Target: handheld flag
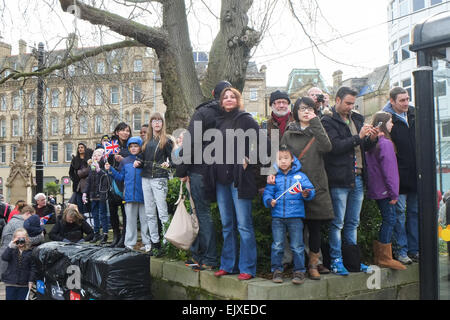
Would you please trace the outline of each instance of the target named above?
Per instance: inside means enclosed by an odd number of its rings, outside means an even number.
[[[289,188],[289,193],[294,195],[295,194],[301,193],[303,190],[301,185],[299,181],[297,181],[294,185]]]
[[[119,146],[118,140],[110,140],[112,141],[107,142],[109,141],[104,142],[105,153],[104,156],[106,160],[108,158],[110,154],[118,154],[120,151],[120,144]]]
[[[50,214],[40,218],[40,224],[41,226],[46,224],[53,215],[53,213]]]

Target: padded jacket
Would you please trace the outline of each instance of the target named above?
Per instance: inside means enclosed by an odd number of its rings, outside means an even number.
[[[144,200],[142,186],[142,179],[141,174],[143,169],[139,168],[134,168],[133,165],[134,161],[137,159],[136,155],[130,155],[121,161],[118,170],[111,167],[108,173],[117,181],[124,181],[124,200],[126,203],[135,202],[140,203],[144,203]]]

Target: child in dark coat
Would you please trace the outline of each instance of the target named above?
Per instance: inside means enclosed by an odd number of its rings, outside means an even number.
[[[19,228],[14,232],[13,239],[4,252],[1,257],[3,260],[9,262],[6,270],[2,275],[2,280],[6,286],[6,300],[25,300],[29,290],[33,285],[35,278],[36,268],[32,258],[32,250],[30,250],[30,240],[26,230],[23,228]]]

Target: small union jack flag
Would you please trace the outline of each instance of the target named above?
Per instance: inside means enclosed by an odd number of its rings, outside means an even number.
[[[41,226],[46,224],[53,215],[53,213],[50,214],[40,218],[40,224]]]
[[[301,185],[299,181],[297,181],[294,185],[289,188],[289,193],[294,195],[295,194],[301,193],[303,190]]]
[[[104,156],[106,160],[108,158],[110,154],[118,154],[120,151],[120,147],[118,141],[119,140],[113,140],[105,142],[104,143],[105,152]]]

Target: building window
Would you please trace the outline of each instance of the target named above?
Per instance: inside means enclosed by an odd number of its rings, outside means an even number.
[[[102,125],[102,120],[103,122],[102,116],[98,114],[98,115],[95,116],[95,120],[94,131],[96,133],[101,133],[103,132]]]
[[[133,87],[133,103],[140,103],[142,100],[142,92],[141,85],[137,84],[136,83]]]
[[[37,160],[37,145],[35,144],[33,144],[29,147],[31,147],[31,160],[32,162],[36,162]]]
[[[65,151],[65,157],[64,161],[67,162],[71,162],[72,159],[73,145],[72,143],[65,143],[64,147]]]
[[[112,73],[120,73],[120,67],[119,65],[115,63],[114,65],[113,63],[112,69]]]
[[[112,117],[112,119],[110,125],[110,130],[108,131],[113,132],[114,132],[115,129],[119,122],[119,118],[117,114],[116,116],[115,113]]]
[[[137,113],[133,113],[133,130],[135,131],[139,131],[141,128],[142,124],[141,113],[139,112],[135,112]]]
[[[11,144],[11,161],[15,161],[17,152],[17,145],[13,144],[12,146]]]
[[[101,87],[97,87],[95,90],[95,105],[102,105],[103,103],[103,92]]]
[[[425,0],[413,0],[413,10],[414,12],[422,9],[425,7]]]
[[[407,78],[409,79],[402,80],[401,85],[404,89],[408,91],[409,96],[411,99],[412,90],[411,92],[411,87],[412,81],[411,83],[411,78]]]
[[[442,3],[442,0],[431,0],[431,6]]]
[[[53,89],[51,94],[52,98],[52,107],[57,108],[55,107],[59,107],[59,90],[57,89]]]
[[[150,113],[149,112],[145,112],[144,115],[144,124],[149,124],[150,117]]]
[[[72,106],[73,96],[73,90],[71,89],[66,89],[66,107],[68,107]]]
[[[256,101],[258,98],[258,89],[256,88],[250,88],[250,101]]]
[[[51,162],[58,162],[58,145],[57,143],[53,143],[50,145],[51,153]]]
[[[446,80],[439,80],[434,82],[434,86],[435,94],[433,94],[437,97],[446,96],[447,94],[447,89],[446,91],[447,84]]]
[[[118,104],[119,102],[119,90],[117,86],[113,86],[110,88],[111,92],[111,104]]]
[[[67,135],[69,135],[73,134],[72,120],[72,116],[71,115],[67,115],[65,118],[65,132],[63,132]]]
[[[68,72],[69,76],[74,76],[75,74],[75,67],[72,63],[72,65],[69,65],[68,68]]]
[[[409,34],[400,38],[401,53],[402,61],[407,59],[410,58],[409,44],[410,39],[409,38]]]
[[[6,124],[6,119],[1,119],[0,122],[0,137],[4,138],[5,136],[6,138],[6,129],[7,131]]]
[[[28,108],[33,109],[35,106],[35,101],[36,103],[35,99],[36,101],[35,91],[31,91],[29,95]]]
[[[0,145],[0,162],[2,163],[6,163],[6,146],[2,145],[1,147]]]
[[[87,134],[88,130],[88,124],[86,116],[82,115],[79,120],[79,133],[82,134]]]
[[[442,122],[442,136],[445,137],[450,137],[450,121],[446,121]]]
[[[397,44],[397,41],[396,40],[391,43],[391,49],[393,53],[393,64],[397,64],[398,62]]]
[[[56,116],[52,116],[51,119],[51,134],[54,136],[58,135],[58,117]]]
[[[19,110],[21,107],[21,99],[19,93],[15,93],[13,97],[13,110]]]
[[[34,116],[30,116],[28,119],[28,136],[34,136],[35,134],[35,120]]]
[[[142,59],[135,59],[134,62],[134,69],[133,67],[134,72],[142,72],[143,70],[143,68]]]
[[[105,65],[104,61],[101,61],[97,63],[97,73],[100,74],[105,74]]]
[[[194,63],[195,62],[208,62],[208,56],[206,52],[193,52]]]
[[[11,120],[12,122],[12,136],[14,137],[19,136],[19,120],[16,118],[15,118]]]
[[[409,12],[408,0],[399,0],[399,13],[400,17],[407,15]]]
[[[88,89],[86,88],[81,88],[80,91],[80,105],[83,106],[87,106],[88,102]]]
[[[1,111],[6,111],[7,109],[7,100],[5,96],[3,94],[0,98],[0,107]]]

